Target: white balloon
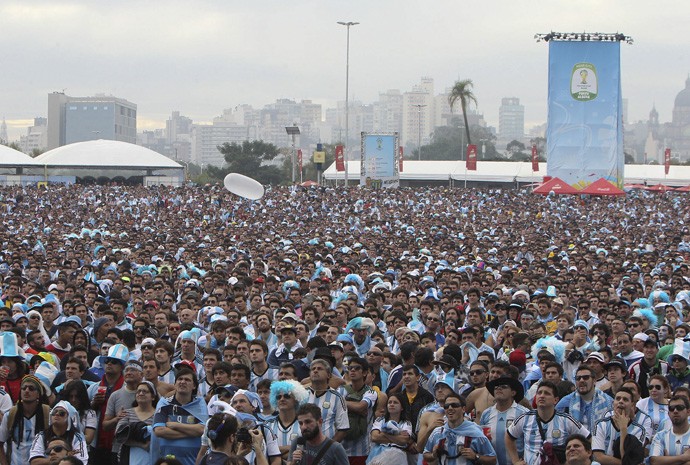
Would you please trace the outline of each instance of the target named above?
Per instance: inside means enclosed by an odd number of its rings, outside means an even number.
[[[264,188],[258,181],[238,173],[229,173],[224,179],[224,185],[227,190],[237,195],[248,199],[257,200],[263,197],[264,193]]]

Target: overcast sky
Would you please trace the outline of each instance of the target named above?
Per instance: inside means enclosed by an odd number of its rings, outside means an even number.
[[[424,75],[434,79],[437,94],[459,79],[473,79],[479,107],[489,124],[497,127],[500,98],[514,95],[522,100],[527,128],[545,122],[548,45],[534,42],[534,33],[551,31],[622,32],[634,38],[634,45],[622,45],[623,96],[629,99],[629,120],[644,119],[655,102],[662,121],[670,121],[674,97],[683,88],[690,69],[690,35],[687,30],[690,3],[686,0],[667,0],[653,3],[636,0],[311,0],[220,0],[216,1],[74,0],[2,0],[0,7],[0,84],[0,118],[7,118],[10,139],[18,138],[34,116],[47,116],[47,93],[58,90],[72,96],[90,96],[96,93],[112,94],[138,104],[138,130],[162,127],[173,109],[200,122],[209,121],[227,108],[246,103],[259,107],[278,98],[311,99],[328,107],[344,99],[346,30],[336,21],[357,21],[362,24],[351,28],[350,55],[350,97],[371,104],[386,89],[410,90]]]

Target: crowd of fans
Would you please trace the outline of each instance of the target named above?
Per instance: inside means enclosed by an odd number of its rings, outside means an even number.
[[[268,188],[261,201],[242,200],[219,187],[158,188],[73,186],[1,187],[0,275],[2,286],[0,313],[0,465],[152,464],[362,465],[366,464],[489,465],[690,463],[690,368],[690,209],[683,194],[638,192],[616,199],[534,195],[526,190],[425,188],[385,190],[326,188]]]

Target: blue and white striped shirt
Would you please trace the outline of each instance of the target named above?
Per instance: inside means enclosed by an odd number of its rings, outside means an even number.
[[[248,390],[252,392],[257,392],[257,386],[259,382],[265,379],[278,380],[279,369],[275,368],[269,368],[261,375],[256,375],[252,369],[251,374],[251,378],[249,383]]]
[[[347,414],[347,409],[344,397],[333,389],[330,388],[322,394],[317,396],[311,387],[308,388],[309,394],[308,402],[315,404],[321,409],[323,422],[322,431],[326,437],[333,438],[337,431],[350,429],[349,420]]]
[[[682,454],[690,448],[690,428],[685,434],[681,435],[674,434],[672,428],[670,428],[659,432],[655,435],[651,445],[650,452],[650,457],[659,456],[677,456]]]
[[[521,415],[530,411],[525,407],[514,402],[509,409],[503,412],[499,412],[495,405],[483,411],[478,425],[483,429],[485,435],[489,438],[496,453],[498,465],[510,465],[511,463],[505,444],[505,433],[508,427]],[[523,455],[524,447],[524,437],[519,437],[516,441],[517,450],[519,455]]]
[[[581,434],[586,437],[590,437],[590,432],[576,420],[571,415],[559,412],[555,412],[554,416],[546,422],[538,418],[537,410],[532,410],[518,417],[507,430],[511,437],[515,439],[522,437],[524,440],[524,461],[529,464],[540,463],[540,451],[542,447],[542,439],[539,428],[538,421],[541,421],[542,427],[545,431],[546,441],[551,443],[555,446],[564,446],[569,435],[574,434]]]
[[[290,425],[284,426],[278,416],[266,422],[266,426],[277,438],[278,447],[290,446],[292,441],[301,435],[299,424],[296,418]]]
[[[367,403],[367,433],[355,440],[343,439],[342,444],[349,457],[360,457],[369,455],[370,447],[370,434],[373,423],[374,415],[378,398],[378,394],[372,389],[367,389],[361,399]],[[338,392],[345,398],[347,397],[347,393],[343,387],[340,387]]]
[[[636,407],[641,411],[649,415],[652,419],[653,431],[655,433],[657,432],[660,424],[668,418],[668,405],[656,403],[649,397],[637,401]]]
[[[614,441],[620,437],[620,432],[614,427],[612,417],[597,421],[592,434],[592,452],[600,451],[609,456],[613,456],[614,452],[613,447]],[[646,433],[644,427],[633,420],[627,427],[627,433],[639,439],[644,446],[646,439]]]

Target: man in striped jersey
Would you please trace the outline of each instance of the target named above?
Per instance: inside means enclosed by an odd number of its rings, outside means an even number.
[[[379,396],[370,386],[366,385],[366,378],[371,371],[368,363],[364,358],[354,357],[348,364],[350,383],[340,387],[339,392],[345,397],[350,427],[342,444],[346,451],[351,465],[364,465],[370,449],[370,429],[373,424],[374,415]]]
[[[593,432],[592,448],[595,460],[603,465],[620,465],[621,459],[613,456],[624,457],[626,453],[626,449],[630,449],[630,444],[626,444],[626,437],[630,436],[630,441],[638,441],[640,450],[647,442],[646,432],[643,426],[634,421],[635,410],[634,393],[629,388],[621,387],[615,397],[612,415],[597,422]],[[614,446],[615,439],[619,439],[618,451]]]
[[[672,427],[664,430],[656,434],[652,442],[650,450],[650,461],[651,465],[659,465],[690,464],[690,426],[688,422],[688,418],[690,406],[690,402],[687,398],[680,396],[673,396],[669,402],[668,411]]]
[[[479,424],[484,433],[491,442],[496,454],[498,465],[510,465],[510,460],[506,449],[505,438],[506,429],[522,414],[529,410],[518,403],[524,398],[524,388],[519,381],[511,377],[501,377],[490,381],[487,385],[488,390],[495,400],[495,404],[482,412]],[[524,448],[523,438],[517,438],[517,444],[518,454],[522,453]]]
[[[321,409],[323,422],[323,431],[326,437],[331,438],[337,442],[341,442],[344,438],[350,426],[347,414],[347,408],[344,397],[329,386],[330,379],[332,375],[332,367],[328,361],[321,359],[314,359],[310,367],[310,373],[309,377],[311,382],[309,389],[309,398],[308,403],[312,403],[316,405]]]
[[[249,358],[252,365],[251,370],[251,380],[249,386],[249,390],[253,392],[257,392],[257,384],[262,380],[267,379],[274,380],[278,379],[279,368],[270,368],[267,362],[267,357],[269,352],[267,344],[261,340],[256,339],[251,342],[249,348]]]
[[[537,408],[518,417],[506,431],[506,449],[513,465],[531,465],[540,462],[544,443],[549,443],[557,447],[564,446],[569,435],[577,433],[589,438],[590,434],[588,430],[568,414],[557,412],[555,407],[559,400],[556,385],[548,381],[542,381],[535,396]],[[524,458],[519,456],[517,448],[517,440],[520,436],[524,439]]]

